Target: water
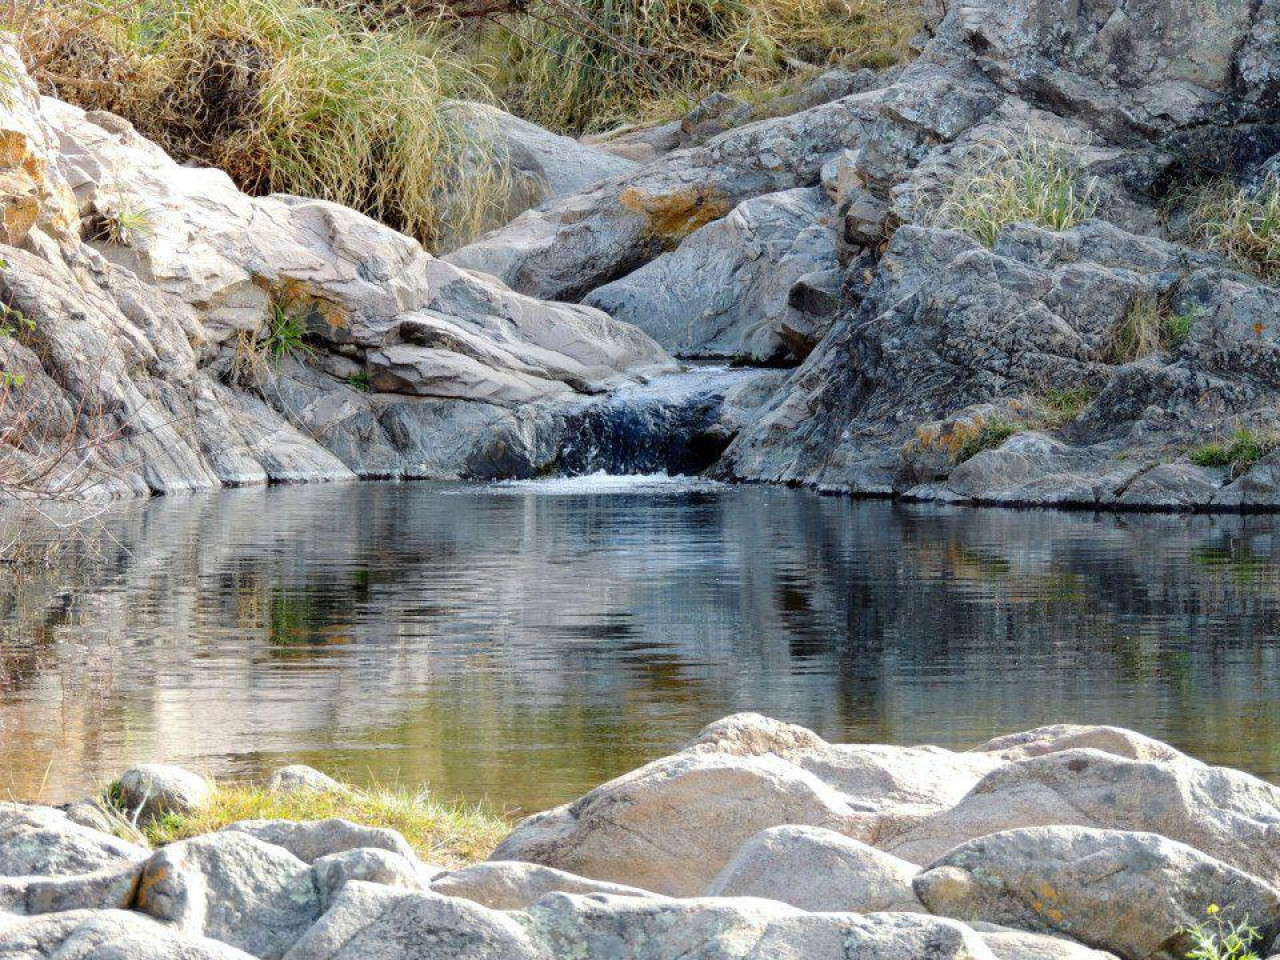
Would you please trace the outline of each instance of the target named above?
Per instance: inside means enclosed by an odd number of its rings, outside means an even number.
[[[591,478],[497,485],[371,484],[239,490],[119,506],[49,570],[0,583],[0,794],[59,801],[77,796],[135,761],[167,759],[229,777],[248,777],[287,762],[303,761],[357,781],[429,783],[437,792],[524,810],[546,807],[677,746],[708,720],[749,708],[811,726],[830,739],[969,746],[992,735],[1051,721],[1108,722],[1135,727],[1207,758],[1280,780],[1280,519],[991,511],[854,502],[786,490],[647,478]]]

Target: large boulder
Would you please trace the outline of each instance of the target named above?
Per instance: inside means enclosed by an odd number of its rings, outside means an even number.
[[[916,892],[932,913],[970,920],[980,920],[1026,930],[1062,934],[1130,960],[1178,960],[1191,948],[1187,928],[1201,919],[1208,904],[1227,904],[1238,919],[1249,918],[1269,943],[1280,920],[1280,891],[1256,878],[1189,847],[1154,834],[1096,830],[1076,827],[1038,827],[1001,832],[972,841],[949,852],[915,879]]]
[[[207,804],[213,789],[206,778],[179,766],[167,764],[148,764],[126,770],[115,783],[117,801],[128,818],[135,822],[145,822],[157,819],[167,814],[186,815],[197,811]]]
[[[790,291],[806,275],[832,270],[837,266],[832,206],[820,187],[789,190],[744,201],[727,216],[695,231],[676,249],[620,279],[595,289],[583,301],[647,332],[674,355],[692,357],[747,357],[759,361],[777,360],[789,351],[781,331],[792,315]]]
[[[136,910],[170,924],[185,935],[208,937],[235,947],[263,960],[274,960],[284,955],[320,915],[322,907],[312,868],[284,849],[237,831],[225,831],[171,844],[157,851],[144,867],[136,899]]]
[[[402,889],[423,890],[439,871],[395,853],[380,848],[355,848],[317,858],[312,864],[322,909],[326,910],[346,884],[353,881],[369,882]]]
[[[742,843],[763,828],[785,824],[812,824],[840,830],[854,824],[854,811],[840,794],[812,774],[776,756],[743,757],[692,753],[659,760],[601,786],[570,805],[526,819],[495,849],[493,860],[527,860],[586,876],[675,896],[694,896],[704,891]]]
[[[746,842],[706,891],[708,897],[758,897],[783,902],[804,910],[816,912],[924,912],[911,884],[920,868],[846,836],[817,827],[782,826],[767,829]]]
[[[277,793],[307,793],[345,795],[350,793],[350,789],[335,779],[314,768],[301,764],[294,764],[277,769],[269,775],[264,784],[266,790]]]
[[[543,865],[518,861],[491,861],[466,866],[437,877],[430,884],[431,891],[443,896],[464,898],[496,910],[513,910],[526,908],[548,893],[595,894],[623,896],[654,897],[653,893],[633,887],[581,877]]]
[[[1280,885],[1280,851],[1275,844],[1280,831],[1280,788],[1238,771],[1190,762],[1163,762],[1132,760],[1090,749],[1077,749],[1030,758],[995,770],[953,808],[923,820],[896,834],[886,831],[876,845],[904,859],[925,865],[966,840],[1012,828],[1058,824],[1156,833],[1188,845],[1273,884]]]
[[[261,820],[240,821],[225,828],[223,832],[248,835],[260,841],[282,848],[304,862],[311,863],[322,857],[350,850],[365,848],[386,850],[410,861],[416,861],[417,857],[413,849],[399,832],[391,829],[363,825],[341,818],[331,818],[319,821]]]
[[[128,909],[132,905],[143,863],[138,862],[91,873],[53,876],[0,877],[0,911],[20,915],[34,915],[83,910]]]
[[[61,811],[47,807],[0,802],[0,877],[47,877],[70,876],[129,868],[144,861],[151,853],[146,848],[73,822]]]
[[[135,912],[116,910],[78,910],[71,912],[19,920],[8,924],[0,923],[0,955],[7,960],[253,960],[251,955],[228,945],[206,938],[186,936],[161,923]]]

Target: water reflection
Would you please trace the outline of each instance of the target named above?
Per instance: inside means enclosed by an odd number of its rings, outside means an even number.
[[[946,509],[854,502],[766,488],[627,486],[593,494],[589,484],[493,487],[419,484],[253,489],[120,506],[105,517],[98,536],[45,573],[0,584],[0,793],[67,799],[134,761],[168,758],[238,777],[296,759],[360,780],[428,782],[439,792],[529,809],[550,805],[673,747],[703,723],[733,710],[755,709],[806,724],[832,739],[969,745],[996,733],[1059,720],[1120,723],[1167,739],[1203,757],[1280,779],[1280,698],[1272,691],[1280,645],[1280,521],[1272,518],[1123,516]]]

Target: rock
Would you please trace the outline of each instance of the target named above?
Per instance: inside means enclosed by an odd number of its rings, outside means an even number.
[[[538,949],[515,920],[500,912],[488,910],[465,899],[403,892],[388,887],[355,881],[344,886],[327,912],[288,953],[287,960],[392,960],[399,957],[418,956],[441,960],[545,960],[548,956]]]
[[[369,882],[402,889],[415,890],[425,889],[428,882],[440,871],[435,868],[429,868],[390,851],[376,848],[357,848],[320,857],[312,863],[322,910],[326,910],[346,883],[353,881]]]
[[[711,897],[758,897],[779,901],[811,912],[924,912],[912,888],[912,880],[920,868],[838,833],[814,827],[781,826],[762,831],[744,845],[705,892]]]
[[[35,876],[10,879],[0,877],[0,911],[21,915],[34,915],[82,910],[127,909],[131,906],[142,866],[141,862],[92,873],[49,877]]]
[[[411,862],[417,862],[416,854],[406,840],[396,830],[361,825],[342,818],[332,818],[320,821],[254,820],[236,822],[221,831],[248,835],[260,841],[282,848],[307,864],[326,856],[362,848],[382,849],[395,854]]]
[[[165,764],[149,764],[128,770],[117,780],[118,802],[128,818],[136,822],[144,822],[157,819],[167,814],[188,815],[201,809],[209,800],[212,788],[208,780],[197,774],[177,766]]]
[[[136,909],[171,925],[186,936],[204,936],[230,945],[264,960],[273,960],[284,955],[321,914],[321,902],[312,868],[287,851],[233,829],[171,844],[157,851],[145,864],[136,897]]]
[[[1208,903],[1228,904],[1241,917],[1247,916],[1269,936],[1280,919],[1280,892],[1265,883],[1189,847],[1154,834],[1095,830],[1076,827],[1036,827],[992,834],[957,847],[915,879],[916,892],[929,910],[940,915],[982,920],[1032,931],[1066,934],[1082,942],[1133,960],[1182,957],[1189,948],[1185,927],[1200,920]]]
[[[137,913],[115,910],[77,910],[77,911],[19,920],[6,925],[0,923],[0,955],[7,960],[252,960],[249,954],[213,940],[179,935],[163,924]]]
[[[759,756],[771,753],[784,757],[796,751],[826,747],[827,743],[813,732],[801,726],[781,722],[757,713],[737,713],[707,725],[691,740],[682,747],[683,751],[713,752],[741,756]]]
[[[979,931],[982,939],[998,960],[1113,960],[1110,954],[1091,949],[1061,936],[1048,936],[1002,928],[995,925],[973,924]]]
[[[695,139],[714,136],[746,121],[751,116],[752,110],[748,103],[720,92],[715,92],[695,106],[680,122],[681,132]]]
[[[695,231],[679,247],[622,278],[594,290],[584,301],[647,332],[674,355],[692,357],[750,357],[761,362],[779,358],[788,351],[779,331],[789,315],[791,288],[804,276],[835,269],[836,263],[833,213],[820,188],[804,188],[772,194],[744,201],[729,215]]]
[[[145,860],[151,852],[145,848],[75,823],[62,812],[52,808],[0,802],[0,877],[62,877],[128,868]]]
[[[742,843],[763,828],[785,824],[812,824],[838,829],[852,824],[854,812],[843,797],[817,777],[775,756],[737,757],[713,753],[690,753],[659,760],[599,787],[572,804],[526,819],[493,851],[492,860],[527,860],[595,879],[624,884],[672,896],[695,896],[707,887]]]
[[[886,824],[875,845],[911,862],[926,864],[967,840],[1009,829],[1045,825],[1072,825],[1113,830],[1152,832],[1178,841],[1271,883],[1280,885],[1280,853],[1274,852],[1272,840],[1280,823],[1280,789],[1241,772],[1187,761],[1169,762],[1135,761],[1090,749],[1075,749],[1031,758],[994,770],[953,808],[897,830]]]
[[[1111,726],[1057,724],[1037,728],[1024,732],[994,738],[975,748],[976,752],[993,753],[1009,760],[1019,760],[1077,749],[1094,749],[1130,760],[1176,763],[1186,762],[1197,763],[1194,759],[1166,744],[1130,730]]]
[[[316,769],[302,764],[294,764],[273,771],[263,785],[268,791],[281,793],[304,792],[345,795],[350,793],[350,789],[338,781]]]
[[[490,860],[449,872],[434,879],[430,886],[431,892],[448,897],[460,897],[496,910],[516,910],[528,907],[548,893],[605,894],[612,896],[653,897],[657,895],[641,889],[581,877],[553,868],[527,862]]]
[[[824,160],[853,142],[875,120],[879,91],[850,96],[789,117],[760,121],[723,133],[703,146],[681,151],[650,167],[522,215],[510,224],[446,256],[449,262],[497,276],[515,289],[534,296],[572,300],[624,275],[675,246],[700,227],[722,217],[747,198],[817,183]]]
[[[845,960],[849,955],[872,960],[925,956],[942,960],[992,960],[992,955],[975,932],[951,920],[905,915],[806,914],[780,904],[756,900],[690,900],[551,894],[527,910],[502,913],[461,899],[399,892],[356,882],[346,887],[332,908],[291,951],[288,960],[347,960],[418,955],[444,960],[451,958],[488,958],[506,960],[549,960],[564,957],[625,957],[640,960],[685,957],[717,960]]]

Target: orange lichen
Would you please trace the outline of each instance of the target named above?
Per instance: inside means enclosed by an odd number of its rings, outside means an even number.
[[[634,186],[626,188],[620,196],[620,201],[625,208],[647,217],[651,232],[668,246],[672,246],[697,229],[726,215],[733,207],[720,190],[707,185],[695,185],[668,193],[649,194]]]

